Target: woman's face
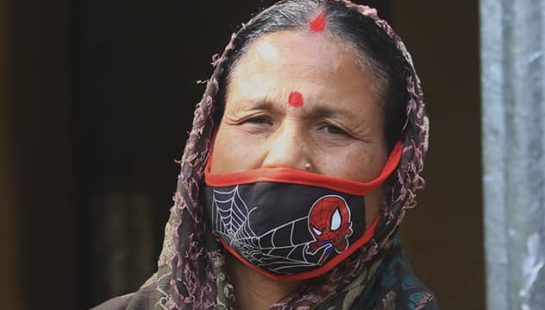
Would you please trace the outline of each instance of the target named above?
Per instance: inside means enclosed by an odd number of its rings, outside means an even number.
[[[371,180],[380,174],[387,157],[383,129],[383,111],[378,101],[375,78],[372,73],[362,69],[355,54],[341,41],[326,34],[302,31],[285,31],[265,35],[255,42],[240,59],[231,76],[227,93],[224,114],[216,136],[211,167],[211,173],[230,173],[265,167],[286,167],[303,170],[310,163],[310,172],[363,182]],[[380,209],[383,189],[379,188],[366,196],[368,224]]]

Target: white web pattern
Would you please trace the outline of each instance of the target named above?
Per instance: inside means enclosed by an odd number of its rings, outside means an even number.
[[[304,241],[295,234],[295,229],[302,225],[307,229],[308,216],[291,221],[268,231],[260,235],[256,235],[249,222],[249,217],[256,207],[250,208],[240,196],[238,185],[231,190],[225,191],[214,189],[213,196],[213,221],[215,230],[221,235],[226,242],[239,251],[241,255],[255,265],[277,273],[289,274],[294,268],[318,266],[328,257],[330,245],[325,244],[313,254],[307,253],[308,246],[314,239]],[[278,238],[279,236],[289,234],[289,238]]]

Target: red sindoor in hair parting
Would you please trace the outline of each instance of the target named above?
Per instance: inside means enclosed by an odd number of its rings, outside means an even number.
[[[315,18],[309,22],[309,26],[312,31],[316,32],[320,32],[324,31],[325,27],[325,13],[322,12]]]

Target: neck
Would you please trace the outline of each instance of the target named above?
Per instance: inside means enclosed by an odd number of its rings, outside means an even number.
[[[265,310],[274,304],[296,291],[302,283],[302,281],[274,281],[269,279],[244,265],[230,255],[227,255],[226,268],[234,287],[234,293],[236,302],[235,306],[237,310]]]

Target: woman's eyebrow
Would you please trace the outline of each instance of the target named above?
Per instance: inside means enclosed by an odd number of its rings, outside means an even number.
[[[345,109],[337,108],[330,107],[325,105],[314,105],[310,107],[307,107],[309,112],[309,116],[314,117],[338,117],[340,116],[345,117],[349,117],[354,114]]]
[[[267,98],[260,98],[258,99],[252,99],[247,101],[248,103],[244,105],[245,106],[238,110],[241,111],[249,111],[256,110],[269,111],[276,112],[279,110],[277,106],[270,100]]]
[[[305,118],[316,118],[335,117],[339,117],[351,119],[355,113],[351,112],[346,109],[338,107],[332,107],[326,104],[317,103],[313,105],[305,105],[300,111],[305,114]],[[239,112],[250,111],[269,111],[275,113],[281,113],[282,110],[278,103],[273,101],[272,98],[257,98],[255,99],[249,99],[245,105],[238,110]]]

